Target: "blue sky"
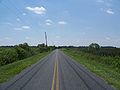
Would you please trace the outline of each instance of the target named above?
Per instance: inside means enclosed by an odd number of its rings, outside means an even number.
[[[48,44],[51,45],[74,45],[79,46],[84,45],[88,45],[92,43],[97,43],[101,45],[111,46],[115,46],[120,47],[120,0],[1,0],[0,3],[0,45],[13,45],[26,42],[31,45],[36,45],[39,43],[44,43],[45,41],[44,36],[44,32],[47,32],[48,38]]]

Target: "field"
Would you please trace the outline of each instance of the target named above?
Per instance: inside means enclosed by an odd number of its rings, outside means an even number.
[[[66,54],[81,64],[87,68],[91,71],[95,73],[97,75],[104,79],[106,82],[112,86],[113,86],[118,90],[120,90],[120,49],[118,48],[101,48],[98,50],[90,50],[89,48],[85,47],[81,47],[77,48],[66,48],[62,49]]]

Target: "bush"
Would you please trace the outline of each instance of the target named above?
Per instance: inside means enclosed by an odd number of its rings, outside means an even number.
[[[44,42],[43,44],[38,44],[37,48],[38,48],[40,53],[44,52],[49,51],[50,48],[45,46]]]
[[[18,55],[15,49],[6,49],[0,52],[0,65],[3,65],[11,63],[18,60]]]
[[[13,46],[1,46],[0,49],[0,65],[5,65],[13,62],[17,60],[21,60],[26,58],[29,57],[30,57],[36,54],[49,51],[50,50],[56,49],[55,48],[55,46],[47,47],[46,47],[44,43],[42,44],[38,44],[38,46],[30,46],[26,43],[22,43],[24,44],[21,44]]]
[[[15,48],[18,55],[18,59],[20,60],[26,58],[30,56],[30,53],[25,50],[22,48],[18,46],[16,47]]]

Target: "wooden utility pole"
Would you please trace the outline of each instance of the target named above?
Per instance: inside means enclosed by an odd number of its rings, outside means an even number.
[[[45,36],[46,46],[47,48],[47,33],[45,31]]]

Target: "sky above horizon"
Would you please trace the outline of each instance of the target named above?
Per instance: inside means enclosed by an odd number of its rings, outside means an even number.
[[[103,46],[115,46],[120,47],[120,0],[0,0],[0,46],[5,45],[14,45],[26,42],[30,45],[36,45],[39,43],[44,43],[45,41],[44,34],[46,31],[48,38],[48,44],[51,45],[58,45],[56,46],[65,45],[84,46],[88,45],[92,43],[97,43]]]

